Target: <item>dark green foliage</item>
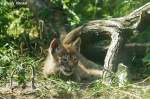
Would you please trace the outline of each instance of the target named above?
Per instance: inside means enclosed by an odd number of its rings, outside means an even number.
[[[19,55],[19,51],[14,48],[11,45],[7,44],[6,44],[2,47],[0,47],[0,64],[1,62],[0,67],[0,80],[3,80],[4,82],[8,82],[10,79],[12,75],[12,79],[17,81],[20,86],[20,84],[24,84],[28,81],[31,80],[31,75],[32,71],[31,66],[36,67],[36,71],[39,67],[37,67],[39,63],[39,62],[40,61],[34,60],[38,58],[34,58],[26,56]]]

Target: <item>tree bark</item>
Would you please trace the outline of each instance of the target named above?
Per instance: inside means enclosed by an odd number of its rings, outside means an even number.
[[[44,37],[47,38],[48,36],[49,35],[56,37],[57,37],[61,36],[60,37],[61,42],[62,40],[66,34],[67,33],[65,27],[65,25],[67,21],[66,22],[67,18],[66,20],[63,9],[60,7],[61,8],[53,7],[52,3],[49,2],[51,1],[43,0],[27,0],[28,7],[33,13],[35,17],[38,22],[37,22],[38,24],[36,25],[40,25],[39,23],[42,21],[44,24],[42,28],[44,28],[43,30],[45,31],[41,31],[44,33],[40,33],[42,37]],[[48,15],[44,15],[47,13],[49,13]],[[50,34],[48,34],[49,32]],[[43,39],[45,38],[41,38]]]

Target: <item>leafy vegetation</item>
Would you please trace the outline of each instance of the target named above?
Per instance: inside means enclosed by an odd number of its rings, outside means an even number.
[[[42,65],[43,57],[45,57],[45,48],[47,48],[49,42],[52,37],[51,36],[52,32],[48,34],[51,35],[46,38],[40,39],[39,30],[41,29],[37,21],[36,16],[31,12],[27,6],[19,5],[15,5],[14,0],[1,0],[0,3],[0,88],[0,92],[1,94],[1,89],[9,84],[14,83],[22,87],[27,86],[32,86],[28,83],[32,81],[33,69],[35,69],[35,81],[38,87],[36,89],[34,94],[32,93],[33,96],[38,97],[43,97],[52,98],[52,97],[68,99],[77,99],[81,98],[86,99],[114,99],[112,98],[119,99],[143,99],[149,99],[150,97],[149,93],[150,91],[149,83],[150,79],[149,77],[150,73],[150,51],[148,47],[146,49],[146,53],[142,59],[143,64],[140,68],[143,67],[142,72],[144,76],[142,76],[142,82],[137,81],[135,83],[130,83],[135,81],[131,81],[127,79],[126,75],[128,71],[124,67],[114,75],[113,83],[111,86],[105,85],[100,80],[94,81],[90,83],[79,83],[72,81],[66,81],[61,79],[57,77],[52,77],[46,80],[43,78],[41,70]],[[144,4],[150,1],[148,0],[89,0],[49,0],[53,7],[54,8],[61,8],[65,14],[64,14],[70,27],[73,28],[90,20],[99,19],[108,19],[114,17],[118,17],[126,15],[130,12]],[[150,41],[150,26],[143,32],[145,33],[140,33],[136,36],[131,38],[128,42],[149,43]],[[46,9],[40,13],[41,18],[46,18],[52,15],[51,11],[49,14],[47,9]],[[134,69],[139,69],[139,63],[134,62]],[[9,95],[0,94],[0,98],[3,97],[9,97]],[[136,74],[140,73],[136,71]],[[23,95],[23,97],[27,95]],[[11,87],[11,85],[8,86]]]

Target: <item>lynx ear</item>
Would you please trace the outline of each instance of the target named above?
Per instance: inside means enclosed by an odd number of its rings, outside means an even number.
[[[59,44],[58,40],[55,38],[51,41],[49,49],[52,51],[50,52],[53,52],[58,48]]]
[[[79,36],[74,42],[73,45],[76,49],[78,51],[80,51],[81,39]]]

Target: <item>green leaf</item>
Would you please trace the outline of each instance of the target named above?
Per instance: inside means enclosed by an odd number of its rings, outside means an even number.
[[[150,53],[148,54],[143,58],[143,62],[147,62],[150,63]]]

